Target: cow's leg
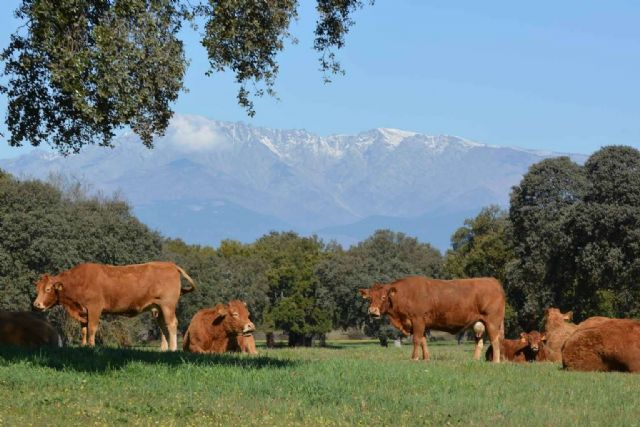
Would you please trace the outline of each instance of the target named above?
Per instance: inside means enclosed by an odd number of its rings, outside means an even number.
[[[500,363],[500,356],[501,358],[500,349],[500,327],[494,325],[490,323],[487,323],[486,326],[487,333],[492,345],[493,349],[493,358],[492,363]]]
[[[485,331],[485,327],[483,323],[478,321],[473,325],[475,344],[474,357],[473,355],[474,360],[480,360],[482,350],[484,345],[483,340],[483,335]]]
[[[81,327],[81,344],[82,346],[86,346],[87,344],[87,324],[82,324]]]
[[[178,322],[175,313],[175,307],[170,307],[162,306],[161,309],[164,320],[164,323],[168,331],[169,339],[169,351],[177,351],[177,330]]]
[[[95,344],[95,335],[99,324],[99,320],[101,312],[96,310],[94,311],[90,311],[86,314],[88,314],[87,330],[88,336],[88,345],[94,348]]]
[[[419,360],[419,348],[422,348],[423,358],[426,362],[429,358],[429,355],[426,342],[426,339],[424,335],[425,331],[425,326],[418,324],[420,322],[413,322],[413,343],[412,360]]]
[[[161,351],[168,351],[168,342],[169,332],[165,322],[163,313],[159,310],[156,307],[151,310],[152,317],[155,319],[160,331],[161,338],[161,342],[160,347]]]

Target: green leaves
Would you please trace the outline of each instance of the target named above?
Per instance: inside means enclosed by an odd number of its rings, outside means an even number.
[[[162,135],[172,114],[169,104],[176,100],[182,85],[186,64],[182,44],[176,36],[183,20],[174,0],[120,0],[116,2],[79,0],[24,0],[16,15],[27,23],[27,34],[13,34],[11,42],[1,55],[5,65],[4,73],[9,79],[8,84],[0,89],[8,96],[7,126],[11,134],[9,144],[19,146],[26,142],[36,146],[46,142],[65,154],[78,151],[86,144],[110,145],[117,129],[129,126],[139,136],[144,144],[151,147],[154,135]]]
[[[255,114],[253,96],[276,95],[274,88],[278,70],[277,56],[284,48],[286,39],[296,42],[289,32],[290,23],[297,17],[298,0],[209,0],[208,4],[192,4],[185,0],[23,0],[15,15],[24,22],[24,29],[13,34],[9,44],[0,54],[7,82],[0,90],[9,99],[6,121],[10,135],[9,142],[11,146],[49,144],[63,154],[77,152],[86,144],[110,145],[118,129],[129,128],[139,136],[143,144],[151,149],[155,137],[163,135],[173,114],[171,107],[182,89],[187,62],[178,32],[185,21],[204,20],[203,45],[207,51],[211,74],[226,70],[233,72],[239,87],[237,99],[251,117]],[[319,17],[314,48],[321,53],[321,71],[336,73],[342,71],[331,49],[343,47],[346,33],[352,24],[351,14],[362,5],[360,0],[318,0]]]

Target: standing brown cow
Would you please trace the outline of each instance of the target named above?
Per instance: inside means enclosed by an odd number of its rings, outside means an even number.
[[[429,355],[424,334],[426,329],[432,329],[455,333],[473,327],[476,338],[476,346],[473,359],[478,360],[483,346],[482,336],[485,329],[495,350],[493,362],[500,362],[500,349],[499,344],[503,331],[503,324],[505,308],[505,295],[501,285],[495,278],[481,278],[450,280],[429,279],[419,276],[410,276],[388,284],[377,284],[368,289],[358,289],[362,296],[370,301],[368,312],[373,317],[378,318],[386,313],[392,324],[405,335],[413,334],[413,346],[412,359],[417,361],[420,346],[424,360],[429,360]]]
[[[51,324],[30,312],[0,312],[0,345],[10,345],[33,348],[43,346],[62,346],[62,342],[59,335]]]
[[[37,296],[33,304],[36,309],[45,310],[56,304],[62,305],[70,315],[81,323],[82,331],[82,344],[95,345],[95,336],[101,313],[120,314],[132,316],[151,309],[156,316],[162,335],[161,349],[166,351],[168,339],[171,352],[177,350],[177,322],[175,311],[180,295],[195,290],[194,282],[183,269],[171,262],[148,262],[150,263],[122,266],[115,266],[90,263],[81,264],[54,276],[44,275],[37,284]],[[181,274],[192,286],[183,290],[181,285]]]
[[[196,353],[219,353],[235,351],[241,351],[256,355],[255,342],[251,334],[256,328],[249,318],[250,314],[244,302],[235,299],[227,304],[219,304],[212,308],[202,309],[195,314],[184,337],[183,350]]]
[[[546,337],[546,348],[549,361],[558,362],[562,360],[561,350],[563,345],[569,336],[576,330],[577,326],[571,322],[574,314],[570,311],[562,314],[558,308],[546,308],[543,322],[544,326],[543,330]]]
[[[611,319],[599,317],[581,323],[576,330],[566,341],[562,349],[562,360],[564,368],[572,370],[587,371],[605,371],[640,372],[640,321],[628,319]]]

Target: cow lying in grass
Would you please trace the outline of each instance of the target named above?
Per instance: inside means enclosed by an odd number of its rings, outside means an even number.
[[[567,339],[572,335],[578,326],[571,322],[573,315],[571,311],[562,314],[558,308],[547,308],[545,312],[543,323],[544,324],[543,331],[546,337],[546,344],[547,356],[549,361],[558,362],[562,361],[561,349]]]
[[[502,340],[500,353],[502,361],[511,361],[519,363],[538,361],[546,361],[547,357],[545,343],[546,337],[537,331],[532,331],[528,333],[522,332],[519,339],[506,339]],[[490,346],[485,355],[486,360],[489,361],[493,359],[493,346]]]
[[[600,317],[586,319],[566,341],[562,349],[562,361],[565,369],[584,371],[603,371],[640,372],[640,321],[628,319],[612,319]]]
[[[244,302],[235,299],[227,304],[219,304],[214,307],[200,310],[195,314],[184,337],[183,350],[196,353],[219,353],[240,351],[256,355],[255,342],[251,334],[256,328],[249,318],[250,314]]]
[[[431,329],[454,333],[473,327],[476,339],[476,347],[473,358],[479,360],[483,344],[482,337],[485,329],[496,351],[495,363],[500,361],[500,349],[499,344],[503,330],[503,323],[505,308],[505,295],[501,285],[495,278],[483,278],[448,280],[429,279],[419,276],[411,276],[388,284],[377,284],[367,289],[359,289],[360,294],[371,302],[367,311],[375,319],[387,314],[393,326],[400,330],[405,335],[413,334],[413,346],[412,359],[417,361],[420,347],[424,360],[429,360],[429,355],[425,336],[425,329]]]
[[[0,312],[0,345],[11,345],[32,348],[44,346],[62,346],[62,342],[58,334],[51,324],[30,312]]]

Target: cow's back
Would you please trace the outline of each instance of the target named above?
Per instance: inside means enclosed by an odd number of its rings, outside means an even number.
[[[498,322],[502,322],[504,316],[505,296],[501,284],[495,278],[480,278],[449,280],[429,279],[419,276],[411,276],[392,283],[396,290],[393,298],[393,305],[395,310],[414,317],[421,316],[425,319],[427,327],[450,332],[457,332],[462,328],[469,327],[482,316],[495,316]]]
[[[602,318],[579,325],[575,332],[568,338],[562,349],[562,361],[565,368],[573,370],[588,371],[609,371],[640,372],[640,322],[629,319],[607,319]]]
[[[101,304],[104,312],[137,314],[152,302],[165,301],[176,303],[180,295],[180,274],[175,264],[170,262],[149,262],[149,263],[119,266],[90,263],[81,264],[60,274],[66,297],[83,305],[88,305],[94,303]]]

